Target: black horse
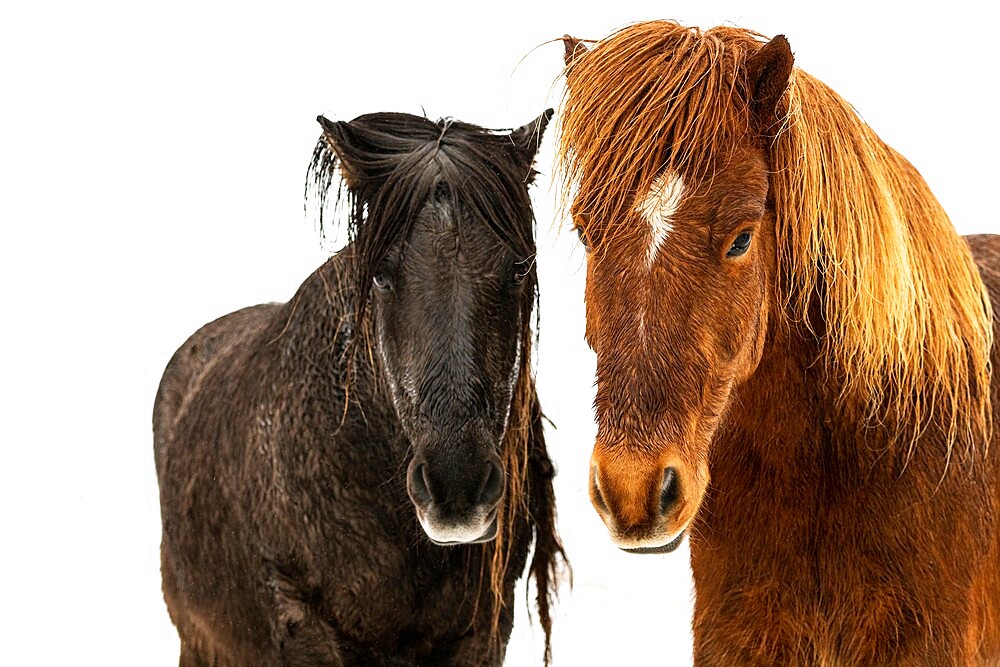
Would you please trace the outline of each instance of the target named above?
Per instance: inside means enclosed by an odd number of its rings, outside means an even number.
[[[548,653],[549,607],[562,550],[555,530],[552,478],[530,366],[531,318],[537,295],[532,211],[528,194],[534,158],[552,110],[513,132],[495,132],[461,122],[390,113],[364,115],[348,123],[318,118],[324,129],[310,168],[309,183],[324,204],[331,189],[348,221],[351,243],[311,275],[288,303],[247,307],[204,326],[175,353],[164,373],[154,406],[153,427],[163,526],[162,567],[164,597],[181,639],[180,665],[494,665],[502,663],[513,622],[514,584],[524,571],[532,539],[535,547],[530,569],[539,590],[537,606]]]

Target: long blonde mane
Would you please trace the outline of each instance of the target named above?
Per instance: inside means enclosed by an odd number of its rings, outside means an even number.
[[[597,43],[570,63],[559,131],[559,167],[565,193],[576,192],[573,210],[609,226],[603,233],[628,234],[637,221],[632,213],[638,194],[648,191],[657,175],[667,168],[709,179],[737,147],[756,141],[769,152],[780,276],[777,299],[788,323],[802,326],[819,340],[826,368],[840,389],[840,399],[860,409],[867,423],[884,422],[911,448],[931,424],[946,434],[949,458],[954,443],[965,443],[967,452],[983,449],[991,431],[989,358],[992,345],[992,314],[987,293],[968,248],[918,172],[905,159],[879,139],[846,101],[817,79],[796,68],[780,105],[778,123],[765,141],[754,126],[744,65],[765,43],[759,34],[727,26],[701,31],[661,20],[629,26]]]

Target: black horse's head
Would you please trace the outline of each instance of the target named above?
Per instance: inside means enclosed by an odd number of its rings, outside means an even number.
[[[454,120],[433,121],[409,114],[383,113],[365,115],[345,123],[319,118],[325,132],[315,152],[312,171],[322,199],[338,163],[348,207],[357,297],[356,318],[371,320],[372,356],[381,371],[413,454],[407,469],[407,489],[425,533],[438,544],[469,543],[491,540],[497,533],[497,509],[506,488],[501,448],[530,334],[530,318],[536,295],[532,209],[527,190],[535,175],[532,164],[551,111],[512,132],[495,132]]]

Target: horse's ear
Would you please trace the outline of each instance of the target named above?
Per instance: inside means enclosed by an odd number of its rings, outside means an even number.
[[[332,121],[321,115],[316,118],[323,129],[324,139],[336,154],[339,161],[341,174],[349,187],[355,187],[360,179],[365,176],[360,155],[359,147],[362,143],[356,129],[349,122],[341,121]]]
[[[564,48],[564,62],[567,73],[578,58],[583,55],[589,50],[582,40],[573,37],[567,34],[562,37]]]
[[[540,116],[519,128],[512,131],[510,137],[515,149],[515,152],[520,163],[530,169],[533,163],[543,137],[544,132],[555,111],[551,108],[544,111]],[[529,182],[533,179],[534,175],[533,169],[529,175]]]
[[[746,61],[747,80],[749,85],[749,101],[760,119],[765,123],[766,128],[773,124],[780,100],[788,86],[794,63],[794,58],[788,42],[784,35],[777,35],[766,44],[755,54]]]

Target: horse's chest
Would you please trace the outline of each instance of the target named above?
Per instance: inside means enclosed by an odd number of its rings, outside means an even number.
[[[802,480],[795,484],[779,482],[759,491],[729,492],[722,482],[734,483],[722,473],[712,481],[720,485],[707,498],[692,540],[692,560],[696,584],[695,639],[707,656],[736,655],[755,661],[766,647],[772,664],[893,664],[906,659],[917,646],[954,643],[959,639],[947,636],[949,624],[966,614],[967,599],[955,581],[947,581],[940,573],[959,571],[952,556],[920,539],[921,531],[933,523],[934,507],[908,500],[904,494],[884,493],[885,485]]]
[[[479,570],[478,563],[467,562],[456,550],[425,546],[414,549],[413,542],[427,538],[407,532],[408,540],[397,534],[394,540],[373,541],[329,564],[322,593],[324,613],[345,637],[360,644],[383,646],[387,650],[420,653],[434,648],[433,643],[463,635],[474,613]],[[406,647],[416,641],[420,646]]]

